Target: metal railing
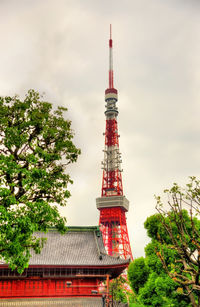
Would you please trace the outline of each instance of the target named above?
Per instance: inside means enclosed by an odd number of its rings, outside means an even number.
[[[103,295],[102,298],[102,307],[128,307],[129,305],[128,303],[124,303],[117,301],[115,301],[111,299],[109,299],[109,302],[106,297],[106,296]]]

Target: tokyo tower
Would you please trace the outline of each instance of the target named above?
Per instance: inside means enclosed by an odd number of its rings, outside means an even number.
[[[101,231],[102,231],[105,247],[109,255],[115,256],[119,256],[125,259],[129,258],[133,259],[130,244],[126,220],[126,213],[129,209],[129,202],[123,194],[123,192],[121,162],[121,155],[119,151],[119,139],[117,119],[118,115],[117,100],[118,102],[118,91],[114,88],[113,71],[113,46],[111,24],[110,27],[109,52],[109,86],[105,91],[105,96],[106,108],[105,112],[106,120],[105,138],[104,159],[102,162],[103,176],[101,197],[97,198],[96,201],[97,208],[100,212],[100,217],[99,222]]]

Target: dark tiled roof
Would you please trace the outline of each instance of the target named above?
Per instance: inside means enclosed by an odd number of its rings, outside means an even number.
[[[112,257],[106,254],[101,233],[98,229],[98,227],[84,227],[74,228],[72,226],[66,234],[62,235],[55,230],[50,230],[47,234],[41,233],[35,234],[39,237],[46,237],[47,241],[44,246],[40,254],[33,254],[30,260],[30,265],[46,265],[87,266],[98,266],[121,265],[129,263],[129,260],[124,260],[117,257]]]

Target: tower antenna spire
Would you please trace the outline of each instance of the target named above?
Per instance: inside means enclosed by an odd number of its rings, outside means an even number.
[[[109,47],[109,89],[114,88],[113,77],[113,51],[112,44],[113,46],[112,39],[112,26],[110,23],[110,32]]]

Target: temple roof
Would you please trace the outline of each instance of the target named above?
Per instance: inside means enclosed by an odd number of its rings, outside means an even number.
[[[120,258],[107,255],[105,249],[101,233],[99,227],[93,226],[95,227],[69,227],[67,233],[62,235],[57,230],[53,229],[49,230],[49,232],[45,234],[43,233],[36,233],[36,237],[41,237],[48,238],[40,254],[33,254],[30,260],[29,265],[48,265],[81,266],[115,266],[119,265],[125,266],[129,264],[129,259],[124,260]]]

